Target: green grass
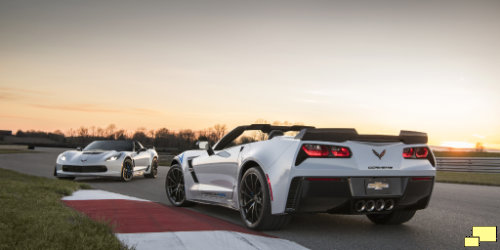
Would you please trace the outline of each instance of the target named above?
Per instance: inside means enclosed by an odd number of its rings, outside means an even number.
[[[434,155],[437,157],[500,157],[500,153],[480,152],[470,152],[450,151],[433,151]]]
[[[126,249],[115,236],[109,226],[101,222],[96,222],[66,206],[60,201],[61,197],[69,195],[75,190],[91,188],[89,185],[75,182],[37,177],[21,174],[10,170],[0,169],[0,249],[69,249],[73,250],[80,249]]]
[[[467,184],[492,185],[495,186],[500,186],[500,173],[481,173],[459,172],[441,171],[437,171],[436,176],[436,181],[439,182],[460,183]]]

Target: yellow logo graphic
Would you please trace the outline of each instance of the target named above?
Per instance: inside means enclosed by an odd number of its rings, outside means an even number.
[[[466,237],[465,239],[464,246],[467,247],[478,247],[480,244],[480,242],[497,242],[497,227],[473,227],[472,232],[472,237]]]
[[[379,182],[375,182],[373,183],[369,183],[367,186],[368,189],[381,190],[385,188],[389,188],[389,184],[387,183]]]

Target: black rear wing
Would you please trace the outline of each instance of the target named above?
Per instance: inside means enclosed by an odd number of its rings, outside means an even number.
[[[428,140],[428,137],[426,133],[410,131],[401,130],[399,136],[385,135],[359,135],[355,129],[333,128],[307,128],[301,130],[299,134],[294,138],[302,140],[319,141],[340,142],[349,141],[347,140],[355,141],[378,142],[402,142],[406,144],[426,144]]]

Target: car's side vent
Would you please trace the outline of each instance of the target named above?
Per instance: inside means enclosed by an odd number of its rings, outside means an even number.
[[[295,212],[298,208],[302,183],[302,179],[301,177],[297,177],[292,180],[290,187],[287,200],[285,212],[289,212],[290,213]]]
[[[192,165],[192,159],[188,159],[188,169],[190,172],[193,179],[195,183],[199,183],[199,182],[196,175],[194,171],[194,169]]]

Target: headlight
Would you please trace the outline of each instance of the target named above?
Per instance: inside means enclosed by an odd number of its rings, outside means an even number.
[[[114,161],[120,158],[122,153],[120,153],[115,155],[114,155],[106,159],[106,161]]]
[[[64,155],[63,155],[59,158],[61,161],[65,161],[66,160],[66,156]]]

